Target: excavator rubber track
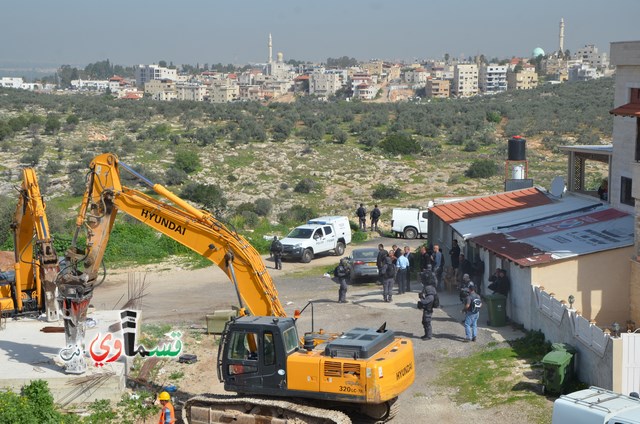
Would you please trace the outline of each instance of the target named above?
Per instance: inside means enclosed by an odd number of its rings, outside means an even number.
[[[192,398],[186,401],[182,409],[182,418],[185,424],[235,423],[240,424],[261,423],[284,424],[304,423],[313,424],[352,424],[351,419],[344,413],[334,410],[325,409],[269,398],[206,394]]]

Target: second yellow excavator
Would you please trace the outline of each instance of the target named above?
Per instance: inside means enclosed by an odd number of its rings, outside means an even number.
[[[82,324],[117,211],[121,211],[177,241],[218,265],[227,275],[234,285],[242,316],[227,323],[221,339],[216,364],[218,375],[226,390],[236,392],[238,396],[214,396],[194,398],[186,403],[182,411],[186,421],[192,423],[228,422],[239,419],[257,422],[292,419],[304,422],[345,423],[349,419],[338,410],[365,417],[378,423],[393,418],[397,397],[413,383],[415,376],[413,346],[409,339],[395,336],[392,330],[358,327],[341,334],[323,334],[311,332],[299,338],[295,318],[286,317],[276,289],[259,253],[238,233],[230,230],[210,213],[194,207],[159,184],[154,184],[123,163],[113,154],[102,154],[91,162],[87,188],[77,220],[77,229],[73,245],[81,228],[87,229],[87,246],[85,251],[73,246],[66,256],[76,266],[76,271],[60,275],[60,289],[65,299],[65,322],[68,326],[67,343],[81,344]],[[153,189],[164,201],[158,200],[139,191],[122,185],[120,170],[126,171]]]
[[[58,259],[49,228],[45,207],[34,168],[26,168],[22,170],[23,178],[22,184],[19,190],[18,201],[11,226],[14,242],[14,273],[4,272],[0,278],[0,310],[2,314],[16,316],[21,314],[36,313],[46,310],[47,321],[54,321],[58,319],[55,280],[59,269]]]

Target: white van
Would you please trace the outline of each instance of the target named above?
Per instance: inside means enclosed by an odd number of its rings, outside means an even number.
[[[428,209],[408,208],[394,208],[392,211],[392,219],[391,221],[392,231],[396,234],[408,239],[414,239],[417,237],[426,237],[428,230]]]
[[[552,424],[640,424],[640,398],[617,393],[593,386],[588,389],[578,391],[565,395],[560,396],[554,403],[552,419]]]
[[[347,244],[351,243],[352,235],[349,221],[346,216],[323,216],[308,221],[307,224],[296,227],[281,241],[283,248],[282,258],[287,259],[294,259],[307,263],[311,261],[316,254],[332,251],[339,256],[343,255]]]

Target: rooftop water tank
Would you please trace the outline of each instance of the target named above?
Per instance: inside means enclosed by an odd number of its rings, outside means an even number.
[[[514,136],[508,140],[508,161],[522,161],[526,160],[526,140],[519,136]]]

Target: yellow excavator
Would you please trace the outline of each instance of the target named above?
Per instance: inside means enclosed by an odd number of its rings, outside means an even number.
[[[415,376],[413,346],[409,339],[395,336],[392,330],[357,328],[338,334],[310,332],[299,338],[295,317],[286,317],[276,289],[259,253],[238,233],[229,229],[209,212],[194,207],[162,186],[153,183],[122,162],[114,154],[101,154],[91,162],[86,191],[76,223],[77,230],[67,257],[75,271],[61,274],[59,287],[65,301],[65,317],[69,316],[70,330],[67,334],[67,344],[80,344],[81,326],[115,218],[119,210],[177,241],[210,260],[223,270],[234,285],[241,316],[228,322],[222,335],[216,364],[219,378],[226,390],[238,395],[200,396],[187,401],[183,409],[183,417],[187,423],[240,422],[298,422],[349,423],[348,413],[375,422],[383,422],[393,418],[397,397],[412,384]],[[120,173],[123,169],[151,188],[163,201],[122,185]],[[84,227],[88,233],[85,250],[77,247],[78,234]]]
[[[31,168],[24,168],[23,173],[23,181],[19,191],[18,201],[11,226],[14,242],[14,273],[8,272],[0,273],[0,309],[4,315],[17,316],[23,314],[31,314],[46,311],[47,321],[57,321],[58,317],[57,309],[55,280],[59,269],[58,259],[50,232],[43,199],[40,190],[35,170]]]

